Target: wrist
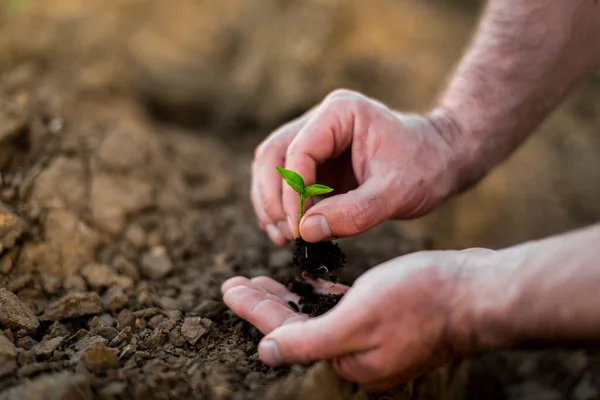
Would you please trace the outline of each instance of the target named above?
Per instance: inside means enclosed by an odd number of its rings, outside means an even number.
[[[524,289],[519,283],[514,281],[515,271],[520,269],[529,253],[530,245],[526,244],[515,248],[498,251],[489,251],[482,254],[477,250],[470,250],[466,250],[465,260],[460,270],[454,297],[451,303],[453,308],[448,323],[448,336],[449,344],[458,357],[467,357],[498,349],[509,349],[515,347],[518,343],[518,333],[515,328],[517,324],[519,307],[518,303]],[[470,254],[473,251],[477,254]]]
[[[477,183],[485,176],[488,171],[485,164],[479,155],[479,147],[477,142],[469,132],[469,127],[464,118],[461,118],[448,108],[438,107],[428,113],[426,117],[441,138],[447,143],[450,148],[450,159],[448,162],[448,170],[451,174],[452,190],[448,195],[449,196],[461,193]]]

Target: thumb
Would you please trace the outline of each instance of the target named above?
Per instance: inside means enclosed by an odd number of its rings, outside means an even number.
[[[360,343],[356,343],[356,335],[351,335],[355,330],[352,322],[355,318],[348,319],[339,311],[334,309],[322,316],[281,326],[264,337],[260,343],[258,349],[259,356],[264,363],[271,366],[275,366],[310,363],[315,361],[334,358],[352,351]]]
[[[390,196],[393,192],[383,177],[372,177],[356,189],[343,194],[337,195],[323,200],[309,209],[300,223],[300,233],[303,239],[309,242],[316,242],[343,237],[354,236],[371,228],[391,217],[394,213]]]

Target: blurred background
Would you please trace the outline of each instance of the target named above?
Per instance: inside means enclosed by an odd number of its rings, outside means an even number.
[[[71,324],[55,299],[85,291],[113,334],[123,327],[122,313],[142,312],[130,342],[158,352],[124,357],[122,375],[110,375],[121,392],[147,399],[160,388],[172,398],[176,381],[184,399],[194,392],[227,399],[230,392],[258,391],[289,373],[302,385],[312,385],[309,393],[325,393],[312,374],[266,369],[254,355],[259,334],[227,312],[220,302],[219,283],[235,274],[285,276],[290,249],[276,249],[257,228],[248,197],[249,170],[254,149],[272,130],[309,109],[335,88],[356,89],[401,111],[427,111],[444,86],[471,37],[484,2],[470,0],[0,0],[0,286],[8,288],[39,317],[53,309],[64,330],[45,322],[35,335],[13,338],[19,349],[19,372],[3,376],[2,387],[17,385],[46,370],[75,369],[81,349],[74,338],[62,350],[25,358],[34,343],[58,336],[79,334],[82,325],[97,339],[98,318],[85,315]],[[346,243],[350,264],[341,281],[349,283],[363,271],[384,260],[423,248],[503,247],[589,224],[600,219],[600,80],[593,75],[550,116],[515,154],[491,173],[480,185],[422,219],[384,224]],[[413,386],[402,387],[396,399],[451,398],[444,385],[469,386],[472,399],[559,399],[568,393],[578,400],[596,399],[600,394],[600,357],[582,352],[490,355],[469,364],[468,379],[452,368],[424,380],[421,393]],[[154,313],[173,311],[212,320],[219,332],[198,346],[157,333]],[[100,378],[91,385],[109,399],[117,389]],[[179,316],[169,327],[181,332]],[[164,371],[179,371],[175,380]]]
[[[87,97],[125,96],[136,101],[150,117],[163,122],[204,130],[229,141],[246,143],[249,149],[279,125],[309,109],[333,89],[342,87],[361,91],[403,111],[427,110],[441,89],[470,38],[482,6],[482,1],[439,1],[245,0],[210,1],[182,0],[171,2],[160,0],[11,0],[4,3],[0,40],[0,66],[5,76],[2,90],[8,92],[32,85],[50,108],[68,110],[68,102]],[[541,126],[538,133],[478,187],[426,218],[401,224],[411,234],[432,240],[434,247],[504,246],[580,226],[598,219],[600,212],[600,136],[598,132],[599,84],[592,78]]]

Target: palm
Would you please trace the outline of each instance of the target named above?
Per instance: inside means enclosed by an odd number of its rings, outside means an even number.
[[[283,325],[295,322],[301,322],[310,318],[307,314],[296,312],[288,302],[295,302],[299,300],[298,296],[290,291],[282,284],[270,278],[262,276],[250,279],[239,276],[228,280],[222,285],[221,290],[224,296],[224,302],[239,316],[253,325],[265,335]],[[316,291],[323,294],[338,294],[345,293],[349,288],[344,285],[318,280],[309,282],[314,286]]]

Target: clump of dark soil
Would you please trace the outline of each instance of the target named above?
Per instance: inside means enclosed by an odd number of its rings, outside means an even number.
[[[307,314],[311,317],[315,317],[325,313],[331,309],[340,301],[344,294],[320,294],[316,292],[311,284],[297,280],[295,280],[287,284],[290,291],[300,296],[300,300],[297,306],[294,302],[290,302],[292,306],[298,311]]]
[[[339,246],[331,241],[313,243],[309,243],[300,238],[294,242],[294,250],[292,258],[294,265],[301,269],[304,278],[320,278],[329,280],[333,282],[337,282],[337,276],[333,275],[333,271],[339,270],[346,265],[346,256],[342,251]]]
[[[312,285],[300,279],[314,279],[319,278],[330,281],[334,283],[338,283],[338,277],[331,272],[341,270],[346,264],[346,255],[339,246],[331,241],[312,243],[307,242],[299,237],[294,243],[294,248],[292,259],[294,266],[301,270],[301,277],[292,280],[287,283],[289,290],[301,297],[297,306],[294,302],[291,304],[295,309],[312,317],[318,316],[324,314],[336,305],[342,298],[344,294],[323,294],[317,293]]]

